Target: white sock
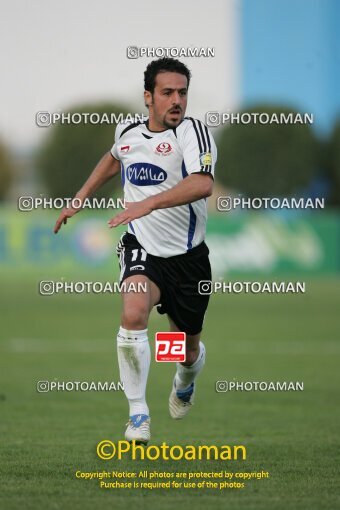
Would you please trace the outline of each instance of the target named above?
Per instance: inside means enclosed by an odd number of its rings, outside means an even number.
[[[125,394],[129,402],[129,416],[140,414],[144,414],[149,415],[149,410],[145,398],[146,386],[150,364],[150,348],[147,335],[147,329],[137,331],[124,329],[120,327],[117,337],[117,346],[118,360],[120,372],[120,379],[122,383],[123,381]]]
[[[177,370],[175,378],[176,389],[181,390],[188,388],[195,379],[202,369],[204,365],[205,361],[205,347],[201,341],[199,344],[200,349],[199,354],[196,360],[193,364],[189,366],[185,366],[177,362]]]

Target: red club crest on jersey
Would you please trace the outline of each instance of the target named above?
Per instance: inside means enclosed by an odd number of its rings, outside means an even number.
[[[156,148],[156,154],[163,155],[169,155],[169,154],[172,150],[170,143],[164,142],[163,142],[159,144],[158,145]]]

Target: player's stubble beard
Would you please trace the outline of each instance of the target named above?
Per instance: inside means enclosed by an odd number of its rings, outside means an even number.
[[[173,107],[169,110],[166,113],[163,118],[163,125],[168,129],[172,129],[177,127],[182,121],[184,117],[184,113],[181,106],[177,106]],[[172,111],[178,111],[178,115],[177,120],[173,119],[175,120],[168,121],[166,117],[168,116],[166,115],[171,115]]]
[[[157,114],[154,103],[152,103],[153,109],[152,114],[153,118],[157,121],[157,123],[166,129],[173,129],[177,127],[182,121],[184,117],[186,108],[184,108],[180,105],[174,105],[168,110],[166,112],[163,116]],[[175,120],[171,121],[167,120],[167,116],[170,115],[174,111],[178,111],[179,114],[177,120]],[[149,116],[151,114],[150,110],[149,112]]]

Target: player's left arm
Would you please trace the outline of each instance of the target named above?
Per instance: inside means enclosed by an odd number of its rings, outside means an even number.
[[[200,172],[193,173],[172,188],[138,202],[125,203],[125,210],[111,219],[108,223],[111,228],[123,224],[125,225],[134,220],[147,215],[153,211],[158,209],[169,208],[191,203],[211,195],[213,187],[213,180],[211,174]]]

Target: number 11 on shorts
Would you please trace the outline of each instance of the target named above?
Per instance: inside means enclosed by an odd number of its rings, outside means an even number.
[[[186,333],[182,332],[157,332],[155,336],[156,347],[155,350],[155,358],[157,362],[185,362],[186,358]]]

